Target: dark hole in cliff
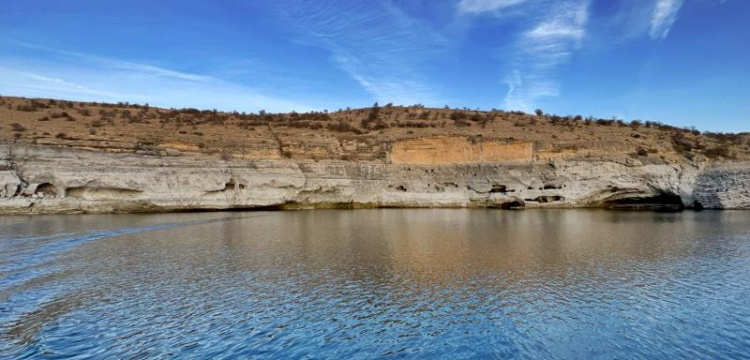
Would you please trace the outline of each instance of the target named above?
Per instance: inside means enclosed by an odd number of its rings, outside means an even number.
[[[48,183],[44,183],[39,185],[36,189],[36,193],[40,193],[44,195],[45,196],[57,196],[58,194],[58,189],[55,185]]]
[[[607,201],[603,204],[606,208],[618,210],[647,210],[661,212],[676,212],[683,211],[685,208],[679,195],[664,193],[650,197],[637,197],[625,198]]]
[[[508,191],[507,186],[503,185],[492,185],[492,187],[490,191],[490,193],[507,193]]]
[[[550,184],[545,184],[543,188],[545,190],[554,190],[561,189],[562,187]]]
[[[399,185],[399,186],[395,188],[400,191],[405,192],[407,191],[407,188],[405,186],[401,185]]]
[[[512,200],[514,201],[507,202],[500,205],[500,208],[504,210],[521,210],[525,209],[525,203],[519,200]]]
[[[692,205],[692,209],[696,211],[702,211],[705,209],[703,205],[703,204],[698,201],[695,201]]]
[[[244,190],[246,187],[247,186],[243,184],[239,184],[239,189]]]
[[[546,203],[559,202],[564,200],[564,197],[560,196],[540,196],[534,199],[535,202],[543,203]]]

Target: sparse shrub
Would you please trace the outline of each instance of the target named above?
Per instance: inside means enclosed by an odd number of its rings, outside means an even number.
[[[17,111],[30,112],[32,112],[37,111],[37,107],[32,103],[33,104],[29,104],[17,105],[16,108]]]
[[[11,126],[12,130],[16,132],[23,132],[27,130],[24,126],[18,123],[12,123]]]
[[[719,145],[715,147],[704,151],[704,155],[709,158],[714,159],[721,157],[727,159],[731,159],[735,158],[727,146],[723,145]]]
[[[53,119],[61,118],[65,118],[69,117],[69,114],[66,112],[52,112],[49,116]]]
[[[449,118],[455,122],[466,119],[468,117],[466,113],[459,111],[454,111],[450,114]]]
[[[458,119],[454,120],[454,124],[458,127],[470,127],[471,125],[471,123],[461,118],[462,119]]]
[[[350,124],[349,122],[344,121],[340,121],[333,123],[329,123],[327,126],[328,129],[332,131],[343,132],[348,132],[361,133],[361,131],[355,127]]]
[[[672,138],[672,142],[675,150],[682,152],[690,152],[695,146],[694,142],[688,139],[681,133],[675,131]]]
[[[380,108],[377,102],[375,103],[374,103],[370,110],[368,114],[368,119],[369,121],[373,121],[378,119],[380,115]]]

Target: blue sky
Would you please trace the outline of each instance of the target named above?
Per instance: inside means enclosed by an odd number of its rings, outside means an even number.
[[[118,1],[90,0],[4,0],[0,10],[0,94],[96,101],[147,103],[157,106],[210,108],[245,111],[298,111],[370,106],[374,102],[404,104],[532,111],[538,107],[549,113],[650,120],[714,131],[750,131],[750,115],[750,1],[738,0],[283,0],[266,1],[232,0],[140,0]]]

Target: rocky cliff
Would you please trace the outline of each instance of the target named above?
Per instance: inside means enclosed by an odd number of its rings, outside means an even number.
[[[360,161],[269,158],[265,159],[224,159],[193,155],[169,148],[154,153],[116,152],[10,142],[0,145],[0,214],[140,212],[278,208],[458,207],[503,208],[562,208],[585,207],[670,210],[687,208],[728,209],[750,209],[750,163],[743,161],[652,161],[628,156],[614,155],[588,159],[574,156],[551,157],[532,143],[507,143],[441,137],[414,139],[383,145],[387,153],[383,160]]]

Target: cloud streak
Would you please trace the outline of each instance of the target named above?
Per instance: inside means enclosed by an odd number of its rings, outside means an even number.
[[[91,101],[150,103],[157,106],[178,107],[216,108],[224,110],[254,111],[264,109],[271,111],[309,111],[312,107],[289,100],[266,95],[257,90],[244,85],[209,76],[182,72],[151,65],[87,54],[49,48],[32,44],[13,43],[40,54],[44,61],[29,61],[25,58],[0,57],[0,93],[34,97],[55,97]]]
[[[19,71],[15,71],[7,68],[0,68],[0,78],[4,79],[10,83],[14,83],[21,84],[21,87],[31,90],[59,92],[69,94],[75,96],[87,96],[109,98],[118,98],[118,94],[110,92],[96,90],[76,83],[57,78],[52,78],[36,74]]]
[[[684,0],[657,0],[651,17],[649,36],[654,40],[662,40],[666,38],[677,19],[677,15],[683,4]]]
[[[555,70],[561,65],[567,62],[586,36],[586,27],[589,16],[588,9],[590,4],[587,0],[557,2],[547,8],[542,20],[521,35],[515,45],[516,59],[512,70],[504,82],[509,87],[502,105],[506,108],[518,110],[529,111],[533,110],[541,99],[548,97],[558,97],[560,93],[560,86],[555,77]]]
[[[381,102],[393,102],[405,104],[420,103],[435,104],[440,102],[440,98],[435,87],[421,74],[421,70],[431,57],[437,56],[446,43],[444,39],[427,25],[409,16],[396,5],[389,2],[356,2],[336,0],[322,2],[309,0],[280,0],[281,11],[289,23],[294,25],[304,33],[307,41],[324,48],[332,54],[332,60],[364,89]]]
[[[487,12],[493,12],[524,3],[529,0],[460,0],[457,6],[460,13],[471,14],[475,14]]]

